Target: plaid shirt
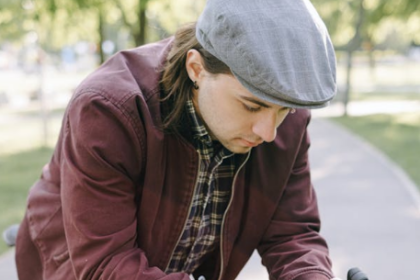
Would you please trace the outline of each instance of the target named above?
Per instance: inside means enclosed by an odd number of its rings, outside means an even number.
[[[194,144],[200,156],[199,172],[192,203],[186,224],[180,240],[172,256],[166,273],[169,273],[182,271],[191,274],[200,266],[208,255],[219,246],[222,222],[224,214],[230,199],[232,183],[235,170],[235,159],[234,154],[225,148],[219,142],[213,143],[205,127],[196,115],[192,101],[188,100],[186,106],[189,114],[192,120],[194,136]]]

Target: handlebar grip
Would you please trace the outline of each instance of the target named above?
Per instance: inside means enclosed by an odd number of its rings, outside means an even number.
[[[347,280],[369,280],[367,276],[358,268],[352,268],[348,271],[347,276]]]
[[[16,240],[19,228],[19,224],[15,224],[11,226],[4,230],[3,235],[3,239],[8,246],[15,246],[16,242]]]

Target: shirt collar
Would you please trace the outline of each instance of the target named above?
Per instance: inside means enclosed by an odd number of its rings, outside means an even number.
[[[208,132],[201,119],[197,116],[193,103],[191,99],[188,99],[186,103],[187,112],[191,118],[192,122],[192,129],[194,138],[199,140],[208,146],[212,146],[212,140]]]

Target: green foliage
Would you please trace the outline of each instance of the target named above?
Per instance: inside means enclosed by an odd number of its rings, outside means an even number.
[[[28,0],[0,0],[0,44],[6,40],[21,40],[28,31],[36,31],[39,36],[39,43],[47,49],[58,49],[65,45],[71,45],[78,41],[83,40],[98,42],[100,37],[98,33],[99,20],[98,13],[103,10],[106,37],[114,40],[121,39],[116,34],[123,32],[131,35],[129,45],[134,46],[142,41],[141,37],[146,35],[145,41],[152,41],[173,33],[180,24],[195,20],[205,4],[205,0],[109,0],[46,0],[42,1]],[[405,33],[404,38],[420,42],[420,0],[403,0],[397,1],[375,0],[343,1],[337,0],[312,0],[314,4],[326,23],[332,36],[334,43],[338,46],[344,46],[352,39],[356,32],[355,25],[358,13],[358,2],[363,1],[364,13],[362,33],[365,41],[370,41],[374,45],[382,43],[385,36],[383,26],[395,26],[396,32]],[[394,25],[395,21],[402,23]]]
[[[0,211],[0,232],[3,232],[5,228],[13,224],[20,222],[23,217],[26,206],[26,202],[27,194],[31,185],[38,179],[41,173],[42,167],[49,159],[52,153],[52,149],[48,148],[41,148],[9,155],[0,155]],[[0,242],[0,254],[4,253],[7,248],[4,242]]]
[[[28,30],[30,23],[28,23],[27,13],[26,12],[21,4],[21,1],[15,0],[1,0],[0,3],[0,44],[1,42],[1,38],[7,38],[10,40],[21,40]]]
[[[313,2],[327,26],[334,42],[338,47],[347,45],[356,33],[356,26],[359,6],[358,3],[362,2],[363,13],[361,33],[363,41],[373,45],[374,46],[383,42],[388,34],[384,34],[384,32],[392,32],[394,28],[398,32],[404,33],[400,35],[408,40],[418,40],[420,43],[420,25],[416,19],[420,19],[420,0],[403,0],[397,1],[375,0],[343,1],[337,0],[313,0]],[[401,28],[408,22],[416,22],[411,24],[410,28]],[[388,26],[387,30],[381,27]]]
[[[27,32],[36,32],[38,36],[38,42],[45,50],[56,51],[67,45],[72,45],[80,41],[94,42],[98,45],[104,40],[112,40],[117,46],[126,47],[133,47],[143,43],[157,40],[172,34],[179,25],[187,22],[196,20],[204,5],[205,0],[180,0],[176,1],[162,0],[112,0],[108,1],[100,0],[46,0],[42,1],[28,0],[0,0],[0,44],[6,41],[22,41]]]
[[[168,33],[173,34],[179,26],[185,23],[196,21],[203,8],[205,4],[205,0],[197,0],[193,1],[189,0],[181,0],[176,2],[169,0],[161,0],[159,1],[152,1],[149,6],[149,13],[150,18],[159,23],[162,29]]]

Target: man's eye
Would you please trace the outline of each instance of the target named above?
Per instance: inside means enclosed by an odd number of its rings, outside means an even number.
[[[243,104],[246,110],[250,112],[256,112],[260,111],[261,107],[252,107],[245,104]]]

